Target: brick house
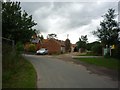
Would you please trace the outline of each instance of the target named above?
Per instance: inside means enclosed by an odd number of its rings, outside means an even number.
[[[26,48],[30,43],[35,44],[36,50],[35,48],[36,51],[42,48],[44,48],[48,49],[48,54],[56,54],[65,53],[65,41],[52,38],[43,39],[41,42],[40,38],[35,34],[34,34],[31,39],[29,43],[26,43]],[[71,46],[72,52],[73,52],[76,45],[75,44],[71,44]]]
[[[42,41],[41,48],[47,48],[48,50],[48,54],[57,54],[64,53],[65,52],[65,48],[64,41],[55,39],[45,39]]]

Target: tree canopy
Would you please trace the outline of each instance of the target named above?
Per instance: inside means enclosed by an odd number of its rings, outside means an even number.
[[[102,44],[103,48],[104,47],[107,45],[109,49],[110,47],[110,45],[115,45],[115,49],[113,50],[112,51],[112,56],[116,58],[120,58],[120,40],[119,35],[120,37],[119,33],[120,35],[119,21],[118,23],[115,19],[117,15],[116,13],[115,15],[115,9],[111,9],[113,8],[109,9],[107,13],[103,16],[103,21],[100,22],[100,27],[96,30],[98,31],[94,31],[93,34],[97,36],[100,40]]]
[[[53,39],[57,38],[57,34],[53,33],[49,34],[48,34],[47,38],[52,39]]]
[[[69,39],[66,39],[65,42],[65,50],[66,52],[70,52],[71,50],[71,44]]]
[[[95,42],[87,43],[87,50],[91,51],[93,46],[97,44],[101,44],[101,43],[97,41],[93,41]]]
[[[87,35],[83,36],[82,34],[81,39],[80,37],[78,42],[76,42],[78,50],[79,48],[83,49],[83,52],[86,48],[87,42],[88,38],[87,40]]]
[[[21,42],[23,43],[30,40],[30,39],[33,34],[34,32],[35,34],[35,29],[33,29],[33,25],[34,26],[38,23],[34,23],[36,22],[32,19],[32,15],[28,15],[28,13],[24,11],[21,10],[20,2],[2,2],[2,31],[3,29],[2,33],[3,37],[8,38],[14,40],[17,44],[17,42]]]
[[[116,13],[115,15],[115,10],[113,9],[109,9],[107,13],[103,16],[102,17],[104,18],[103,21],[100,22],[100,27],[95,31],[92,33],[95,35],[99,38],[103,45],[104,46],[108,45],[109,46],[115,44],[119,43],[118,42],[118,41],[119,31],[120,33],[119,25],[117,21],[115,19],[117,15]]]

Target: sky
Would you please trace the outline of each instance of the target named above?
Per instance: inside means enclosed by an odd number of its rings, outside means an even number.
[[[91,33],[93,32],[91,31],[97,30],[97,28],[101,25],[99,25],[101,20],[102,22],[103,18],[102,16],[107,12],[109,8],[113,8],[117,11],[115,12],[118,13],[118,0],[83,0],[75,0],[66,0],[62,1],[56,0],[46,0],[42,1],[34,0],[35,1],[27,0],[26,1],[25,3],[23,0],[18,0],[16,1],[21,1],[21,6],[23,11],[24,9],[28,14],[33,16],[33,20],[37,23],[37,26],[33,27],[40,31],[41,34],[46,38],[48,34],[53,33],[57,34],[57,39],[64,40],[68,39],[67,38],[67,35],[69,35],[68,37],[73,44],[77,42],[81,36],[82,35],[87,35],[89,43],[95,41],[99,39]],[[13,0],[11,1],[15,1],[17,0]]]

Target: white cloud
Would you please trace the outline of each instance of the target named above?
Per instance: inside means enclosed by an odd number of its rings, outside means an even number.
[[[39,2],[40,1],[35,2],[35,1],[31,3],[32,2],[29,2],[27,3],[28,0],[25,2],[21,3],[22,9],[27,11],[28,13],[33,15],[33,19],[39,24],[36,27],[37,29],[41,31],[41,32],[44,36],[46,39],[47,34],[51,33],[55,33],[58,35],[58,39],[60,39],[64,40],[67,38],[67,34],[69,34],[69,39],[70,39],[72,43],[76,43],[81,35],[88,35],[88,38],[89,42],[96,41],[94,40],[98,39],[91,34],[92,31],[97,29],[97,26],[99,26],[99,23],[101,19],[101,16],[105,14],[109,8],[114,8],[117,12],[118,5],[117,0],[91,0],[93,1],[89,0],[82,1],[84,0],[78,2],[74,1],[64,2],[63,0],[59,2],[58,3],[56,0],[52,0],[57,2]]]
[[[72,43],[76,43],[79,39],[81,36],[82,35],[87,35],[89,43],[90,42],[97,41],[98,39],[98,38],[92,35],[92,31],[96,30],[96,29],[99,25],[101,20],[103,19],[101,18],[96,18],[98,19],[93,19],[90,24],[80,27],[79,27],[74,30],[75,29],[71,29],[70,31],[63,33],[59,33],[57,34],[59,39],[66,40],[67,36],[68,33],[69,35],[69,39],[70,39]]]

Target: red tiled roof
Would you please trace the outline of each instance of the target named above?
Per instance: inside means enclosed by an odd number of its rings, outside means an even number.
[[[44,39],[42,45],[43,48],[47,48],[49,51],[49,53],[55,53],[59,52],[60,54],[61,50],[61,45],[59,44],[60,43],[53,39]]]
[[[64,47],[65,45],[65,41],[61,40],[55,39],[60,45]]]

